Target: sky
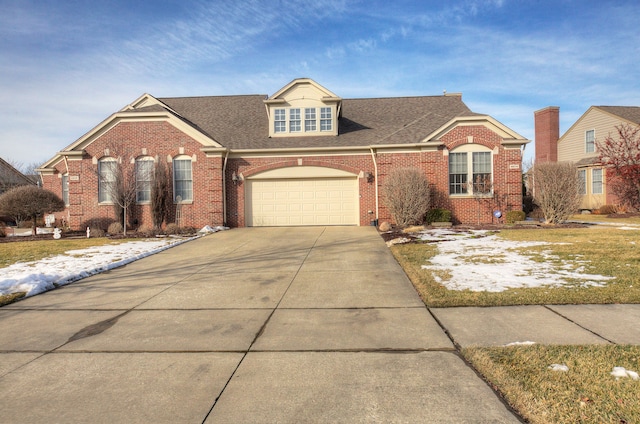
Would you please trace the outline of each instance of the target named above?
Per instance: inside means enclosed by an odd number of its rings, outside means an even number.
[[[450,1],[382,0],[193,0],[101,0],[0,0],[0,157],[22,167],[43,163],[111,115],[146,93],[159,97],[259,94],[271,95],[295,78],[310,77],[342,98],[417,96],[461,92],[465,103],[475,112],[490,115],[528,140],[534,140],[533,111],[549,106],[560,106],[561,135],[592,105],[640,105],[640,30],[640,3],[635,0],[582,0],[454,0]],[[525,161],[532,159],[534,145],[530,142],[525,151]]]

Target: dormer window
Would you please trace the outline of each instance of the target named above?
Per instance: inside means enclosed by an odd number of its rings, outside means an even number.
[[[320,127],[321,131],[331,131],[333,127],[332,124],[332,117],[331,108],[329,107],[322,107],[321,110],[321,116]]]
[[[301,124],[300,109],[298,108],[293,108],[289,110],[290,114],[290,132],[300,132],[301,130]]]
[[[274,132],[277,133],[285,133],[286,131],[286,110],[284,109],[275,109],[274,114]]]
[[[304,108],[278,108],[273,110],[274,114],[274,121],[273,131],[278,134],[293,133],[309,133],[318,132],[318,128],[323,132],[330,132],[334,130],[333,117],[333,112],[331,107],[322,107],[318,108],[310,107]],[[304,110],[304,127],[303,125],[302,114]]]
[[[316,108],[305,108],[305,132],[310,132],[317,131],[316,112]]]

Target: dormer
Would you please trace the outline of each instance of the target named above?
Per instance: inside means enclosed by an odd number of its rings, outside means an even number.
[[[303,78],[294,80],[264,101],[269,119],[269,137],[326,136],[338,136],[338,118],[340,114],[341,103],[342,99],[334,94],[311,79]]]

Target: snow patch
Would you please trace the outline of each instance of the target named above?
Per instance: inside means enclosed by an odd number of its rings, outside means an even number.
[[[627,370],[623,367],[614,367],[612,372],[610,374],[616,378],[616,380],[620,379],[621,378],[630,378],[634,380],[639,380],[639,376],[637,372],[629,370]]]
[[[516,342],[512,342],[504,345],[505,347],[516,346],[527,346],[534,345],[537,343],[533,341],[524,341],[522,342],[518,341]]]
[[[569,367],[567,365],[563,364],[552,364],[547,368],[553,371],[563,372],[567,372],[569,371]]]

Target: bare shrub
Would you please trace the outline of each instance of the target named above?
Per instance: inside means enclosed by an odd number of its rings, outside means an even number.
[[[640,211],[640,126],[634,125],[626,124],[615,127],[617,132],[615,136],[609,135],[602,141],[597,141],[597,148],[602,165],[611,171],[613,177],[609,181],[609,186],[623,204]]]
[[[167,223],[165,230],[165,234],[170,235],[176,235],[180,233],[180,226],[174,223],[169,223],[168,225]]]
[[[102,228],[98,227],[90,227],[90,233],[91,237],[104,237],[106,234],[104,230]]]
[[[382,189],[385,202],[391,213],[397,225],[404,226],[423,223],[425,215],[429,208],[430,204],[430,193],[429,184],[424,174],[418,168],[399,168],[391,171],[384,181]]]
[[[151,189],[151,208],[153,224],[156,229],[160,229],[168,214],[170,206],[170,177],[166,163],[161,160],[156,160],[155,164]]]
[[[124,229],[122,224],[119,222],[113,222],[108,226],[107,233],[110,234],[118,234],[122,233]]]
[[[581,196],[580,191],[581,181],[578,174],[577,168],[574,164],[564,162],[560,163],[552,162],[536,163],[531,170],[534,183],[534,198],[535,202],[539,207],[544,217],[545,223],[550,224],[555,224],[564,222],[573,214],[577,212],[581,202]]]

